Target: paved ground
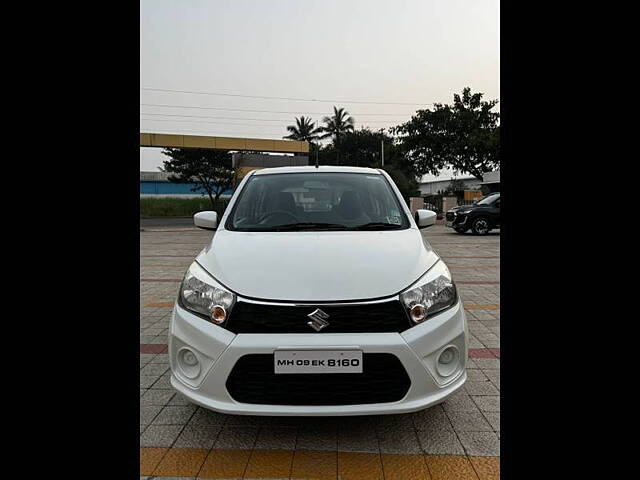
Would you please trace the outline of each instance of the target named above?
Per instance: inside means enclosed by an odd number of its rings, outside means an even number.
[[[151,228],[156,229],[154,228],[192,227],[193,225],[193,217],[184,217],[166,218],[162,217],[158,218],[140,218],[140,228],[144,230],[144,229]]]
[[[468,380],[463,390],[440,405],[418,413],[399,415],[329,418],[253,417],[222,415],[191,405],[170,388],[166,350],[169,315],[184,271],[213,234],[192,228],[169,226],[141,231],[140,414],[141,478],[189,478],[377,479],[499,479],[500,396],[500,336],[499,233],[483,237],[456,234],[440,225],[422,231],[450,267],[466,308],[471,337]]]

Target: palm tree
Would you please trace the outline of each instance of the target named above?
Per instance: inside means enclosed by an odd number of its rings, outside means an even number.
[[[310,143],[318,139],[318,133],[320,133],[321,129],[315,127],[315,122],[312,122],[310,117],[300,116],[302,117],[296,118],[296,125],[290,125],[286,127],[290,134],[282,138],[293,140],[310,142]]]
[[[337,144],[339,140],[340,135],[354,130],[354,120],[343,107],[337,109],[334,105],[334,115],[331,117],[325,116],[323,119],[325,126],[320,129],[324,134],[319,137],[321,139],[332,137]]]
[[[339,164],[340,150],[340,136],[348,132],[354,131],[354,125],[355,121],[343,107],[337,109],[334,105],[334,115],[331,117],[326,116],[322,119],[326,126],[320,128],[320,130],[325,133],[318,138],[323,139],[330,137],[333,137],[334,144],[337,156],[337,164]]]

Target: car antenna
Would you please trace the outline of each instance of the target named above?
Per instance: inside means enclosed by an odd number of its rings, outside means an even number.
[[[319,146],[316,142],[316,157],[315,168],[317,169],[319,168],[318,161],[318,154]]]

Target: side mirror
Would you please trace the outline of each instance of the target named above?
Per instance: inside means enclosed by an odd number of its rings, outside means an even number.
[[[194,224],[198,227],[204,229],[211,230],[215,230],[217,227],[217,212],[213,211],[204,211],[194,214]]]
[[[415,221],[419,229],[422,229],[434,225],[436,221],[437,214],[430,210],[418,209],[415,214]]]

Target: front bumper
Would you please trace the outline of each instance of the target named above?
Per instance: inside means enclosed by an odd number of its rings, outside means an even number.
[[[467,223],[468,215],[464,214],[458,214],[454,213],[454,214],[447,213],[446,220],[446,226],[452,228],[461,228],[465,227],[466,223]]]
[[[212,324],[176,305],[171,320],[169,336],[169,350],[172,386],[195,404],[223,413],[234,414],[287,416],[358,415],[404,413],[415,411],[440,403],[462,386],[466,380],[467,336],[468,332],[462,304],[459,300],[455,306],[421,324],[400,333],[383,333],[235,334]],[[404,398],[396,402],[349,405],[274,405],[241,403],[234,400],[227,391],[225,384],[229,374],[240,357],[250,354],[271,354],[280,348],[289,349],[311,350],[324,349],[359,349],[365,353],[391,353],[399,359],[411,380],[411,385]],[[456,345],[460,354],[460,369],[449,377],[441,377],[436,370],[437,355],[448,345]],[[197,374],[190,372],[190,379],[178,364],[177,355],[182,347],[187,347],[196,353],[200,362]]]

